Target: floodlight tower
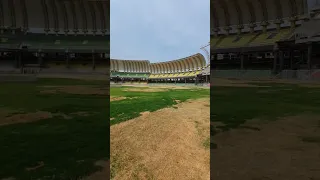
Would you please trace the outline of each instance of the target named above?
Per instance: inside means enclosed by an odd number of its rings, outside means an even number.
[[[207,64],[210,64],[210,53],[206,48],[209,46],[210,49],[210,42],[206,45],[201,47],[200,49],[204,51],[207,56]]]

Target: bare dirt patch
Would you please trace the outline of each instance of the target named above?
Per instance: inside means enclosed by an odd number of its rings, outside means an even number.
[[[173,100],[177,103],[180,103],[182,101],[178,100]]]
[[[132,120],[111,126],[111,174],[114,180],[145,179],[157,179],[161,180],[180,179],[188,180],[189,179],[200,179],[210,180],[210,149],[203,147],[203,142],[209,137],[210,121],[209,119],[210,109],[207,105],[209,104],[209,99],[200,99],[181,103],[176,105],[179,109],[171,108],[167,108],[152,112],[146,112],[141,116]],[[197,126],[194,124],[197,120]]]
[[[127,88],[123,91],[134,92],[164,92],[169,90],[167,89],[162,89],[158,88],[160,89],[152,88]]]
[[[4,108],[0,108],[0,119],[2,119],[6,117],[15,112],[15,111],[10,109]]]
[[[40,93],[49,94],[65,93],[74,94],[81,94],[88,95],[86,94],[101,95],[109,95],[109,90],[106,88],[102,88],[87,86],[76,85],[72,86],[41,86],[47,89],[40,91]]]
[[[68,114],[60,113],[53,113],[45,111],[41,111],[28,113],[16,113],[15,111],[9,110],[5,110],[1,109],[0,112],[0,126],[5,125],[21,123],[26,123],[33,122],[41,120],[49,119],[50,118],[59,116],[67,120],[67,119],[71,119],[75,116],[88,116],[92,114],[93,113],[78,111],[80,112],[74,112],[67,115]]]
[[[140,115],[142,116],[146,116],[150,114],[150,112],[148,111],[144,111],[146,112],[141,112]]]
[[[211,178],[219,180],[227,180],[231,179],[244,180],[263,179],[282,180],[284,179],[297,180],[320,179],[320,168],[319,143],[312,143],[303,141],[301,137],[314,137],[319,136],[320,131],[319,124],[320,120],[319,116],[312,116],[302,115],[300,116],[288,117],[275,121],[266,123],[256,120],[249,121],[245,126],[257,128],[261,130],[237,129],[217,134],[211,138],[219,147],[211,150],[214,160],[211,166]]]
[[[38,112],[27,113],[19,114],[14,114],[10,116],[4,117],[3,116],[0,122],[0,126],[5,125],[20,123],[25,123],[37,121],[45,119],[48,119],[53,117],[53,115],[49,112],[42,111],[38,111]]]
[[[44,166],[44,164],[41,160],[41,162],[37,162],[39,163],[35,166],[31,167],[27,167],[26,170],[27,171],[33,171],[38,169]]]
[[[126,97],[116,96],[118,97],[112,96],[110,96],[110,102],[113,101],[118,101],[126,99]]]
[[[146,84],[147,85],[122,85],[125,87],[131,87],[144,88],[159,89],[193,89],[196,87],[184,86],[180,86],[170,85],[170,84],[165,86],[155,85],[151,86]]]
[[[136,87],[134,88],[128,88],[123,91],[140,92],[163,92],[167,91],[171,89],[174,90],[178,90],[191,89],[195,90],[198,88],[194,87],[180,86],[171,86],[173,85],[165,86],[132,86],[134,85],[130,86],[131,87]]]
[[[154,88],[158,89],[156,88],[165,89],[178,89],[176,90],[183,89],[195,89],[195,87],[192,87],[188,86],[190,87],[186,86],[174,86],[171,85],[167,86],[158,86],[151,87],[149,88]]]
[[[71,113],[71,115],[84,116],[88,116],[91,114],[88,112],[78,111],[80,112],[75,112]]]

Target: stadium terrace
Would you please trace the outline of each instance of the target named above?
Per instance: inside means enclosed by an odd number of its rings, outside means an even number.
[[[198,84],[209,83],[210,78],[209,76],[210,72],[209,71],[210,67],[207,63],[203,55],[199,53],[184,58],[163,62],[155,63],[151,63],[147,60],[125,60],[111,59],[110,65],[111,77],[111,83],[124,83],[128,82],[133,83],[133,82],[146,83],[193,83]]]
[[[279,1],[263,0],[259,1],[251,0],[236,0],[232,1],[218,0],[211,0],[211,64],[214,63],[213,70],[213,77],[224,77],[228,78],[232,77],[249,78],[271,78],[302,79],[314,80],[319,78],[320,53],[320,43],[319,39],[320,31],[320,22],[319,17],[320,8],[319,3],[305,0],[283,0]]]
[[[110,22],[109,14],[110,10],[109,1],[90,1],[86,0],[80,1],[65,1],[33,0],[31,4],[25,0],[20,1],[2,0],[0,4],[0,38],[1,42],[0,47],[0,73],[7,73],[33,74],[44,73],[89,73],[107,74],[109,63],[109,20]]]

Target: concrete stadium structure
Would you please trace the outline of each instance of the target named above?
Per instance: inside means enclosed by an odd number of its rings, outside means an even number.
[[[141,73],[146,73],[150,72],[150,62],[147,60],[123,60],[111,59],[110,62],[110,70],[116,72]]]
[[[317,8],[317,3],[311,5],[311,1],[303,0],[285,0],[281,1],[277,0],[211,0],[211,73],[213,77],[227,77],[268,78],[272,77],[295,78],[303,77],[296,74],[308,72],[310,74],[309,78],[313,78],[312,74],[317,72],[317,65],[319,65],[319,55],[318,51],[320,47],[319,41],[314,40],[320,33],[320,26],[317,30],[316,22],[316,18],[319,13],[319,8]],[[313,24],[314,28],[312,33],[306,28],[307,24]]]
[[[0,0],[0,72],[5,73],[71,73],[109,73],[109,45],[110,35],[109,30],[110,2],[107,0],[101,1],[79,0],[35,0],[31,1],[21,0]]]
[[[146,60],[141,61],[137,60],[123,60],[111,59],[111,76],[112,80],[119,79],[115,81],[135,80],[153,82],[197,82],[197,76],[201,74],[202,70],[204,70],[206,66],[206,62],[204,56],[199,53],[193,55],[183,58],[175,60],[157,63],[150,63],[150,61]]]

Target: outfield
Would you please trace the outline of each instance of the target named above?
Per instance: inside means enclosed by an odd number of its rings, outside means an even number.
[[[209,135],[209,105],[209,88],[203,88],[172,86],[123,86],[121,87],[112,87],[110,91],[111,101],[110,107],[111,113],[110,117],[111,129],[111,153],[110,157],[111,163],[111,179],[122,179],[209,179],[209,157],[210,146]]]
[[[238,179],[289,179],[293,180],[312,179],[316,179],[320,178],[320,158],[319,154],[320,138],[320,85],[312,83],[301,83],[281,81],[265,81],[267,82],[223,79],[215,79],[212,81],[211,94],[211,139],[212,167],[211,177],[215,179],[232,179],[236,177]]]
[[[79,179],[90,175],[100,170],[105,166],[108,159],[109,149],[109,125],[106,119],[109,105],[108,101],[109,97],[109,93],[108,86],[105,81],[66,79],[48,79],[44,78],[34,82],[1,82],[0,95],[0,142],[1,146],[0,151],[0,179],[6,178],[17,179]]]

